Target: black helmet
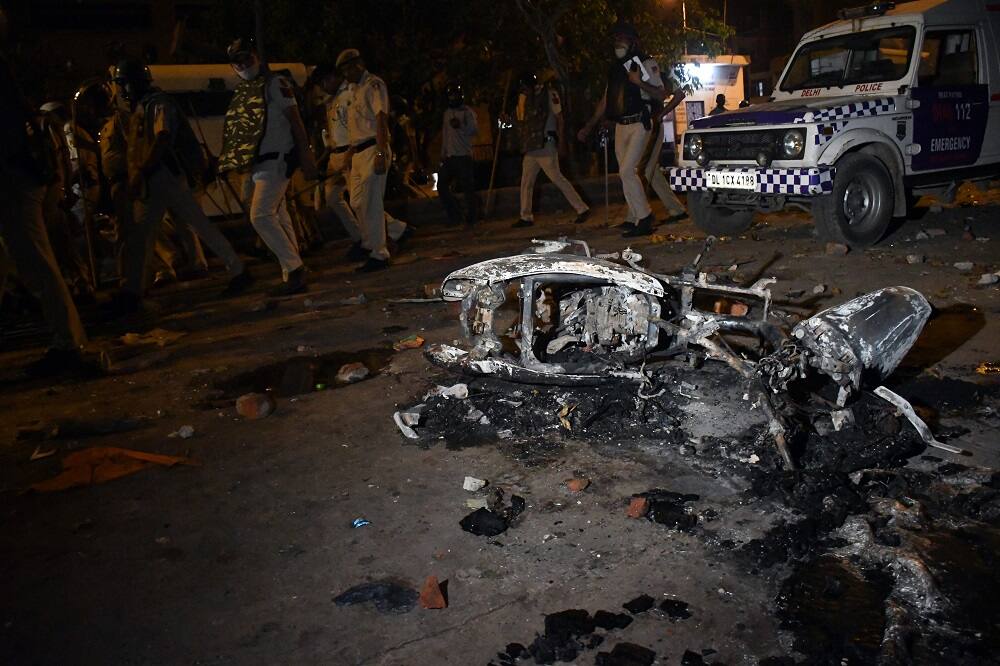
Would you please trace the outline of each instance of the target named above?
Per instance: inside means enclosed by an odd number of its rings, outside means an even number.
[[[465,100],[464,90],[461,84],[456,82],[451,82],[446,88],[446,95],[449,107],[456,108],[460,107],[464,104]]]
[[[227,56],[230,63],[239,63],[245,61],[248,57],[256,52],[256,44],[254,38],[245,36],[234,39],[227,47]]]
[[[136,60],[124,59],[117,64],[113,73],[112,80],[118,87],[124,99],[133,104],[139,102],[151,86],[152,76],[148,66]]]
[[[639,34],[636,28],[630,23],[624,21],[620,21],[611,28],[609,35],[613,36],[622,35],[634,41],[639,40]]]
[[[130,59],[122,59],[115,67],[112,78],[115,83],[123,86],[127,83],[142,83],[149,84],[152,80],[152,76],[148,66],[136,60]]]

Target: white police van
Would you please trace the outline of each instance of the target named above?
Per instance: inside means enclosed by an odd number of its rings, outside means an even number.
[[[952,194],[960,182],[986,180],[1000,174],[1000,3],[987,0],[922,0],[900,4],[884,2],[841,12],[840,20],[805,34],[784,70],[771,102],[696,120],[684,135],[680,166],[668,172],[673,189],[688,192],[688,209],[696,225],[713,234],[736,234],[749,228],[755,211],[776,211],[792,205],[810,207],[821,238],[859,247],[871,246],[884,236],[893,217],[902,217],[919,195],[932,192]]]

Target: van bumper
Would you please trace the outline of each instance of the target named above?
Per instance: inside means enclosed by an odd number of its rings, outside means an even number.
[[[676,191],[705,191],[748,192],[753,191],[760,194],[777,194],[801,196],[817,196],[832,193],[835,169],[832,165],[802,168],[722,167],[708,169],[679,167],[668,169],[668,178],[671,188]],[[733,174],[756,174],[756,184],[754,190],[739,188],[709,187],[707,172],[709,171]]]

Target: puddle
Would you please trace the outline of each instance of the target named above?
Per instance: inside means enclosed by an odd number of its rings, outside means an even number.
[[[935,310],[918,339],[901,363],[899,372],[920,371],[934,365],[952,353],[985,327],[985,317],[981,310],[969,304],[961,303]]]
[[[779,615],[782,620],[782,628],[791,630],[795,637],[794,648],[807,656],[807,663],[837,664],[875,663],[878,658],[885,628],[885,601],[893,585],[889,576],[880,573],[866,574],[858,570],[845,560],[832,556],[822,556],[801,566],[783,585],[779,597]]]
[[[218,399],[234,399],[242,394],[254,392],[270,392],[275,396],[284,398],[323,390],[339,388],[347,385],[336,382],[336,375],[344,364],[360,362],[368,368],[370,374],[364,381],[378,375],[395,353],[389,346],[355,351],[338,351],[316,356],[298,356],[247,371],[217,382],[214,386]]]

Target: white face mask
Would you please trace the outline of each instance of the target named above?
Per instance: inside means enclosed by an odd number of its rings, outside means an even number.
[[[627,47],[621,46],[615,46],[614,52],[617,58],[621,59],[625,58],[628,52]]]
[[[260,68],[259,63],[255,63],[255,64],[241,70],[237,68],[236,73],[244,80],[251,80],[257,77]]]

